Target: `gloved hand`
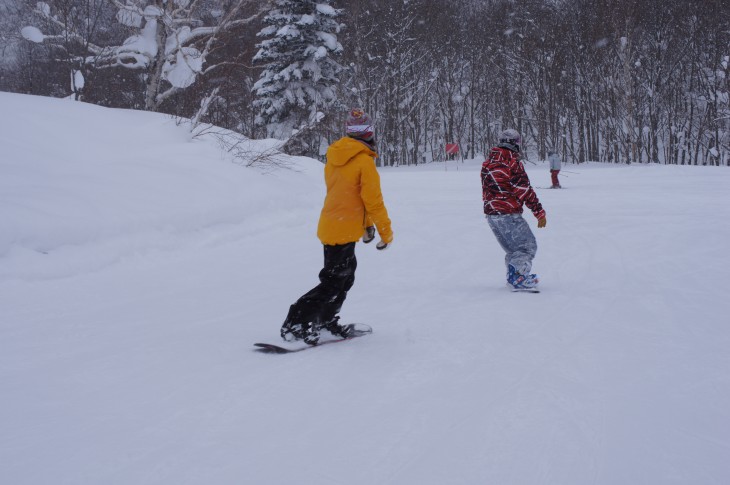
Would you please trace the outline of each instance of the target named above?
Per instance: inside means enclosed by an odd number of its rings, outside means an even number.
[[[380,250],[384,250],[388,248],[392,243],[385,243],[384,241],[380,240],[376,245],[376,249]]]
[[[365,228],[365,232],[363,235],[362,239],[363,243],[369,243],[373,241],[375,237],[375,227],[373,226],[369,226]]]
[[[542,228],[546,227],[546,216],[541,217],[543,218],[538,219],[538,228]]]

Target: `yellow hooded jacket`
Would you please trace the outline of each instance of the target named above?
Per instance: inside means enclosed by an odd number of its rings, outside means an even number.
[[[317,236],[324,245],[340,245],[358,241],[362,236],[366,226],[375,225],[382,240],[387,243],[392,242],[393,238],[390,220],[383,199],[380,186],[380,178],[373,159],[378,155],[363,142],[349,137],[344,137],[331,144],[327,151],[327,161],[324,172],[327,192],[319,221]]]

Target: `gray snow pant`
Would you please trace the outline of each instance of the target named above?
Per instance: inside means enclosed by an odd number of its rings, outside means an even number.
[[[508,214],[504,215],[487,215],[486,217],[489,224],[499,243],[506,252],[505,261],[506,266],[511,265],[515,268],[518,273],[525,275],[530,274],[532,263],[537,251],[537,245],[536,240],[528,224],[524,219],[521,214]]]

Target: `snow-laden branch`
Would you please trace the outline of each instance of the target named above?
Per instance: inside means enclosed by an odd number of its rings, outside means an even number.
[[[56,15],[48,3],[38,2],[35,12],[54,32],[45,33],[35,26],[27,26],[20,30],[26,40],[65,48],[71,62],[93,68],[121,68],[145,71],[145,107],[153,111],[174,94],[191,86],[198,78],[215,66],[204,68],[209,53],[220,40],[221,34],[251,23],[260,17],[270,0],[235,0],[219,15],[207,15],[216,4],[199,0],[172,0],[168,1],[150,0],[108,0],[107,5],[116,10],[115,18],[121,25],[133,29],[134,33],[116,45],[102,46],[91,41],[88,36],[74,28],[74,19]],[[72,55],[66,47],[71,41],[85,47],[86,53]],[[219,19],[214,25],[205,25],[204,17]],[[244,11],[252,9],[253,13],[243,17]]]

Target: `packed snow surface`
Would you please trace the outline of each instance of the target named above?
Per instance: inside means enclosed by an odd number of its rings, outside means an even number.
[[[10,484],[365,484],[603,484],[730,484],[730,304],[726,282],[730,269],[730,171],[725,167],[567,164],[561,178],[564,190],[537,189],[547,213],[547,228],[537,230],[533,216],[526,214],[540,245],[534,268],[541,278],[541,294],[514,294],[505,289],[503,254],[482,215],[478,160],[381,169],[382,187],[395,232],[395,244],[385,252],[358,244],[358,277],[341,313],[344,321],[372,324],[373,335],[288,356],[254,353],[253,342],[274,341],[289,305],[316,284],[323,251],[314,233],[325,190],[319,161],[290,158],[290,169],[258,170],[224,152],[213,138],[192,138],[186,127],[157,114],[106,109],[74,102],[0,93],[0,482]],[[548,163],[527,166],[534,186],[549,185]]]

